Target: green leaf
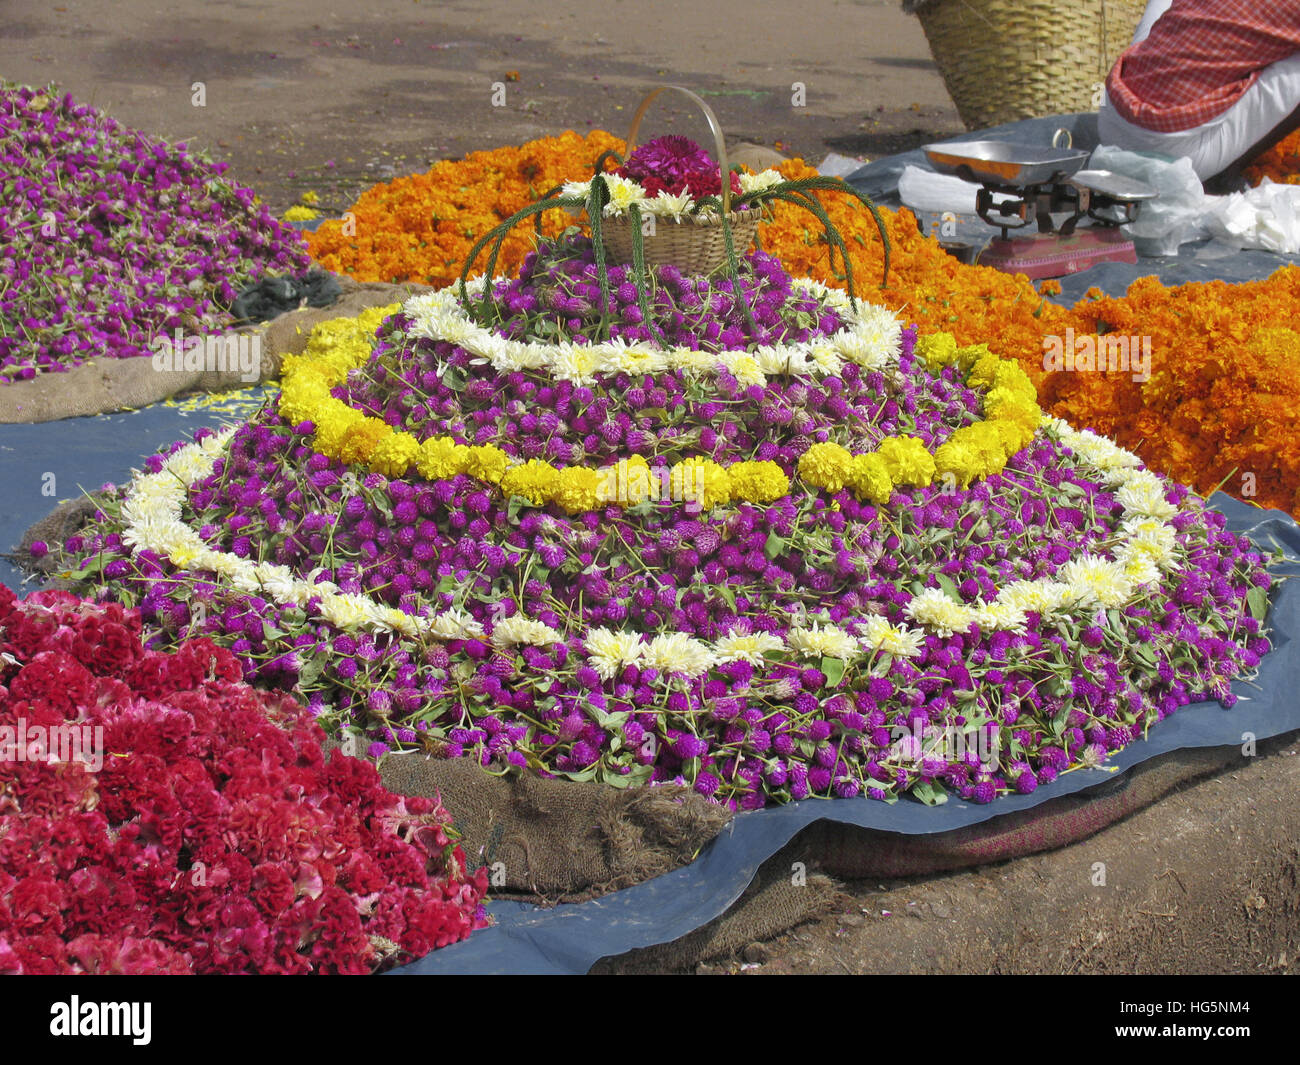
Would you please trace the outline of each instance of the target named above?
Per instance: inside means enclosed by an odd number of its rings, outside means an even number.
[[[1269,606],[1267,592],[1261,587],[1252,587],[1248,592],[1246,597],[1248,607],[1256,621],[1263,622],[1267,615]]]
[[[821,671],[826,677],[827,686],[831,688],[837,687],[843,678],[846,664],[843,659],[835,657],[823,657],[821,661]]]
[[[957,602],[962,602],[960,594],[956,585],[948,575],[941,573],[937,575],[937,582],[941,590],[951,599]]]
[[[766,556],[769,560],[775,560],[785,549],[786,545],[786,541],[775,532],[770,532],[765,543],[764,552]]]
[[[942,805],[948,801],[948,793],[942,786],[932,781],[921,781],[911,786],[910,793],[926,805],[933,806]]]

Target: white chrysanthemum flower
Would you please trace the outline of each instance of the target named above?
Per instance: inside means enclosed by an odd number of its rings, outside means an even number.
[[[838,626],[829,623],[825,624],[814,623],[811,628],[791,627],[786,640],[792,649],[802,656],[810,658],[830,657],[848,660],[859,654],[860,646],[858,639]]]
[[[978,606],[975,611],[975,620],[982,630],[1008,631],[1023,635],[1026,630],[1027,620],[1024,610],[1020,607],[1004,601],[1000,597],[992,602]]]
[[[766,382],[766,376],[758,361],[748,354],[736,353],[723,360],[731,373],[742,387],[763,386]]]
[[[714,643],[714,652],[720,662],[744,661],[756,666],[761,664],[767,654],[784,650],[785,644],[781,638],[771,633],[737,633],[733,630],[726,636]]]
[[[1135,470],[1128,478],[1116,494],[1116,498],[1126,512],[1126,516],[1146,516],[1164,519],[1172,517],[1178,509],[1166,500],[1164,484],[1158,477],[1146,470]]]
[[[884,652],[897,657],[916,657],[923,652],[924,633],[920,631],[891,625],[882,615],[869,615],[862,624],[861,640],[864,646],[870,650]]]
[[[326,595],[321,598],[320,612],[326,621],[346,631],[355,631],[366,621],[368,616],[361,606],[357,598],[349,595]]]
[[[756,174],[741,173],[738,175],[742,193],[747,194],[757,191],[766,191],[783,182],[785,178],[775,169],[768,169]]]
[[[1161,572],[1157,565],[1150,557],[1140,554],[1131,554],[1121,558],[1120,563],[1125,578],[1135,588],[1144,586],[1160,580]]]
[[[829,376],[839,375],[843,368],[843,361],[836,349],[831,343],[825,340],[819,340],[809,345],[809,358],[819,371]]]
[[[447,640],[481,638],[485,635],[481,624],[467,612],[459,608],[454,608],[437,615],[430,620],[429,629],[435,636]]]
[[[662,674],[676,673],[691,677],[704,673],[715,663],[716,659],[707,645],[681,632],[657,636],[644,648],[643,658],[647,667],[656,669]]]
[[[617,632],[601,627],[590,629],[584,639],[589,663],[604,681],[612,680],[627,666],[636,664],[641,661],[644,649],[638,634],[631,632]]]
[[[1123,604],[1132,595],[1132,589],[1120,564],[1104,559],[1085,557],[1067,562],[1058,572],[1058,578],[1066,584],[1075,603],[1081,606],[1099,605],[1103,607],[1115,607]]]
[[[640,184],[627,178],[612,174],[605,174],[604,178],[609,189],[610,198],[603,211],[605,215],[613,216],[624,215],[633,203],[641,203],[647,199],[645,190]]]
[[[709,373],[716,371],[718,360],[717,356],[705,351],[680,347],[675,347],[666,355],[668,366],[673,369],[692,371],[699,374]]]
[[[689,194],[675,195],[662,192],[657,196],[649,200],[642,206],[657,216],[669,218],[679,221],[690,212],[694,205],[694,200]]]
[[[966,632],[973,621],[975,612],[967,605],[959,603],[950,598],[941,589],[933,588],[924,590],[910,601],[904,612],[909,618],[931,629],[938,635],[944,637]]]
[[[852,330],[860,339],[862,350],[870,361],[860,363],[864,368],[878,369],[885,365],[892,365],[900,358],[902,339],[902,324],[888,308],[876,305],[867,305],[859,301],[859,313],[857,323]]]
[[[491,634],[491,639],[494,644],[506,646],[520,644],[527,644],[535,646],[548,646],[563,641],[563,635],[540,621],[517,615],[503,620],[495,625]]]
[[[568,198],[571,197],[580,197],[585,201],[588,197],[590,193],[590,181],[576,182],[572,181],[564,183],[561,190],[561,196]]]
[[[552,376],[558,380],[568,381],[575,385],[586,385],[592,382],[598,366],[598,355],[589,346],[564,343],[557,346],[551,369]]]
[[[629,345],[623,338],[610,343],[599,345],[599,355],[602,364],[599,369],[609,372],[624,372],[631,375],[656,374],[668,369],[668,361],[662,351],[638,345]]]

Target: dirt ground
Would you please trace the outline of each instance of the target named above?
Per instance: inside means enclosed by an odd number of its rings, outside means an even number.
[[[0,78],[30,83],[53,81],[132,126],[204,147],[280,211],[309,189],[319,192],[325,209],[341,213],[360,190],[379,180],[426,169],[433,161],[571,129],[605,128],[623,136],[639,98],[653,85],[673,82],[694,89],[714,107],[729,137],[772,145],[817,163],[831,150],[854,156],[889,154],[962,129],[915,17],[904,15],[898,0],[815,0],[798,4],[697,0],[521,3],[517,0],[374,0],[346,6],[316,0],[143,2],[139,0],[0,0]],[[647,120],[703,138],[707,127],[683,106],[662,97]],[[505,85],[505,106],[492,106],[493,83]],[[795,82],[804,85],[805,106],[792,106]],[[197,82],[203,82],[204,106],[194,106]]]
[[[738,957],[700,966],[699,971],[753,974],[842,973],[1199,974],[1300,973],[1300,751],[1293,736],[1261,746],[1259,755],[1174,792],[1153,805],[1075,845],[1037,855],[960,872],[881,883],[856,881],[845,884],[839,911],[768,943],[749,947]]]
[[[898,0],[817,0],[788,4],[680,0],[581,2],[374,0],[346,7],[306,0],[267,3],[140,0],[0,0],[0,78],[30,83],[52,82],[135,127],[202,146],[281,211],[311,188],[329,212],[342,212],[369,183],[425,168],[435,160],[565,130],[601,127],[622,134],[641,94],[654,83],[675,82],[705,94],[733,139],[760,142],[817,163],[828,151],[875,158],[962,130],[915,19],[902,14]],[[1232,771],[1188,787],[1084,842],[1052,853],[964,872],[901,882],[846,884],[839,913],[699,970],[748,973],[985,972],[1296,972],[1300,941],[1300,763],[1293,739]],[[682,107],[666,101],[656,128],[704,135],[703,123]],[[506,85],[505,107],[490,103],[496,82]],[[792,106],[796,82],[803,84],[807,106]],[[1106,885],[1096,884],[1096,863],[1105,863]]]

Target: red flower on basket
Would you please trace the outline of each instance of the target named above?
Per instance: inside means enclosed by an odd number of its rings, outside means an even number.
[[[462,939],[481,924],[487,871],[470,874],[440,802],[388,793],[371,763],[322,750],[323,733],[305,709],[288,697],[247,687],[234,655],[206,639],[189,640],[170,655],[143,646],[139,613],[57,592],[37,592],[21,602],[0,585],[0,973],[368,973]]]
[[[669,135],[648,142],[633,151],[624,165],[616,170],[615,174],[637,182],[651,198],[663,194],[698,198],[721,193],[720,168],[703,147],[685,136]],[[730,172],[731,191],[738,196],[743,192],[738,174]]]

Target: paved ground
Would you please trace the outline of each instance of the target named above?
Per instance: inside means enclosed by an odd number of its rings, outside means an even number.
[[[379,179],[426,168],[432,161],[565,130],[601,127],[622,134],[645,87],[671,81],[705,94],[730,136],[784,147],[815,162],[831,150],[853,155],[886,154],[962,128],[934,65],[917,19],[903,14],[898,0],[810,0],[798,4],[695,0],[521,3],[515,0],[433,3],[428,0],[372,0],[356,5],[287,0],[268,3],[141,0],[0,0],[0,77],[33,84],[52,81],[136,127],[202,145],[280,210],[309,187],[320,192],[330,210],[346,208],[355,192]],[[704,125],[676,105],[656,106],[665,130],[682,129],[703,137]],[[494,82],[505,85],[505,106],[492,106]],[[795,82],[804,85],[805,106],[791,106]],[[203,82],[204,106],[194,106],[194,83]]]

